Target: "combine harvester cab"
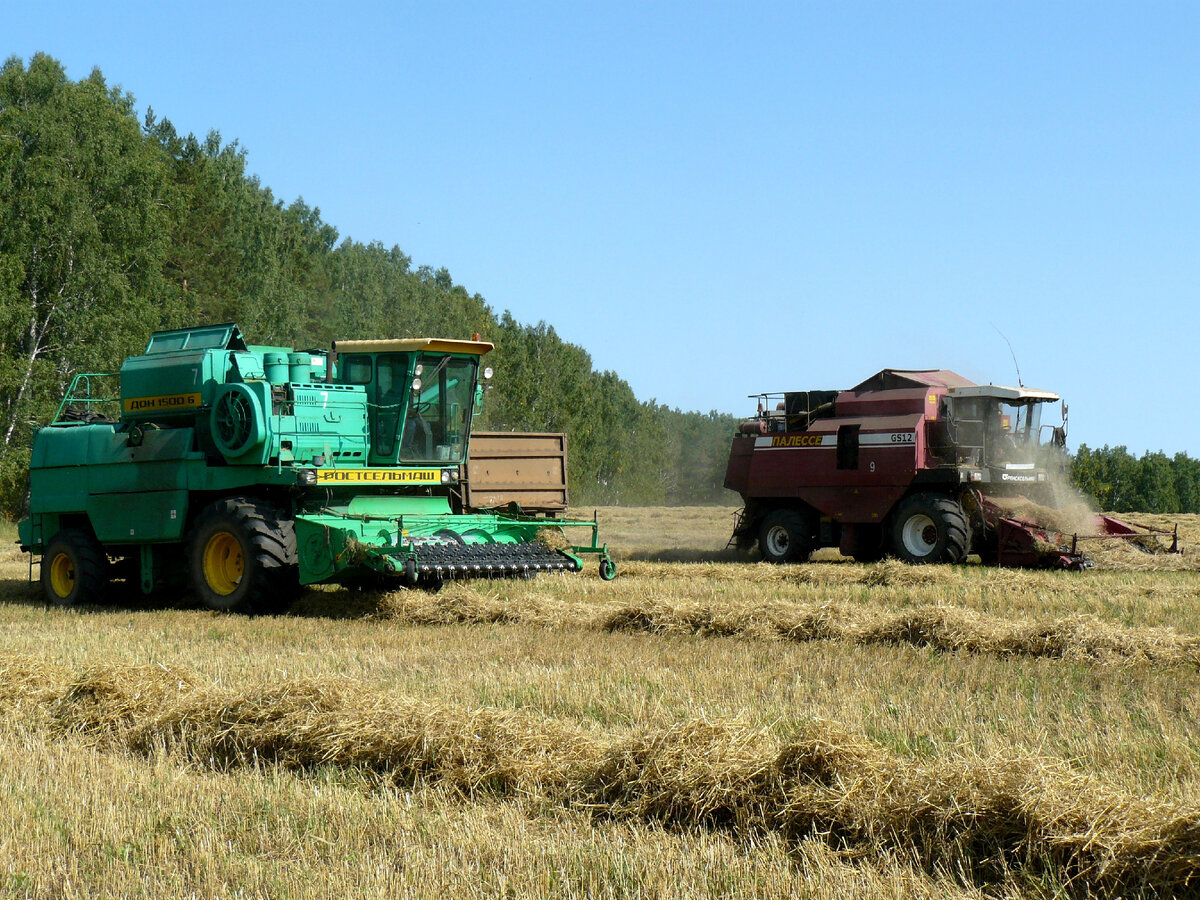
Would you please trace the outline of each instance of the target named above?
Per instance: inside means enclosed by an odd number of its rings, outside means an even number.
[[[602,578],[615,577],[615,564],[598,539],[598,524],[525,514],[515,503],[503,510],[469,508],[464,484],[472,419],[484,393],[481,359],[493,346],[478,340],[337,341],[331,351],[249,346],[235,324],[154,333],[143,356],[129,358],[121,367],[119,400],[102,389],[114,376],[77,375],[53,422],[35,436],[30,473],[30,517],[18,524],[21,548],[41,557],[42,583],[49,601],[65,605],[99,598],[116,564],[147,593],[185,572],[200,598],[212,608],[256,612],[283,610],[301,584],[370,581],[436,587],[448,579],[528,577],[544,572],[580,572],[585,556],[598,556]],[[591,544],[571,545],[563,528],[590,528]]]
[[[986,564],[1076,569],[1087,566],[1079,541],[1101,537],[1126,538],[1154,532],[1090,513],[1070,522],[1060,509],[1071,492],[1065,470],[1066,404],[1061,425],[1042,424],[1043,407],[1059,401],[1058,394],[1029,388],[975,384],[949,370],[886,370],[847,391],[816,391],[758,395],[758,415],[742,423],[732,443],[724,486],[740,493],[745,503],[731,541],[745,550],[756,543],[764,559],[774,562],[805,560],[816,548],[834,546],[859,560],[874,561],[888,554],[912,563],[959,562],[976,552]]]

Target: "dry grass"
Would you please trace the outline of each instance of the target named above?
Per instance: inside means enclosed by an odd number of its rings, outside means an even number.
[[[684,834],[511,800],[465,799],[432,790],[358,790],[325,773],[313,777],[281,771],[225,774],[181,765],[170,757],[132,758],[96,751],[88,739],[15,733],[0,726],[1,763],[6,790],[4,834],[20,837],[0,841],[0,896],[37,898],[286,897],[654,897],[743,896],[766,898],[810,897],[979,898],[977,891],[957,887],[949,878],[931,879],[883,856],[872,866],[856,865],[820,842],[804,842],[792,853],[770,834],[750,848],[716,832]]]
[[[926,605],[898,611],[834,600],[817,603],[776,602],[747,604],[727,598],[721,602],[651,598],[580,605],[538,593],[512,597],[491,585],[454,584],[433,595],[408,590],[374,596],[373,615],[410,625],[429,626],[460,624],[518,624],[547,628],[573,628],[798,642],[841,641],[856,644],[908,645],[940,651],[1055,658],[1110,664],[1152,663],[1157,665],[1200,667],[1200,637],[1181,634],[1171,627],[1133,628],[1118,626],[1089,614],[1062,618],[1011,619],[946,605]],[[850,585],[922,584],[924,572],[894,561],[868,566]]]
[[[724,560],[730,510],[601,510],[602,533],[623,560],[617,582],[574,576],[452,586],[440,593],[309,591],[291,617],[249,619],[211,614],[180,598],[160,609],[131,596],[106,609],[48,610],[30,596],[22,558],[0,553],[0,825],[0,896],[309,896],[315,883],[332,896],[934,896],[1177,895],[1194,890],[1200,798],[1200,673],[1196,667],[1200,583],[1193,565],[1182,571],[1115,570],[1063,573],[826,562],[780,567]],[[1197,547],[1200,517],[1188,518],[1180,538]]]
[[[1051,760],[955,758],[915,764],[826,722],[811,722],[787,743],[738,723],[692,720],[614,738],[524,712],[467,709],[373,692],[350,682],[270,684],[244,691],[214,690],[183,672],[159,666],[96,667],[64,681],[60,669],[40,671],[27,659],[0,660],[0,684],[17,685],[0,696],[5,701],[39,699],[55,728],[147,756],[176,755],[221,771],[268,766],[317,772],[331,766],[408,789],[435,786],[467,798],[484,796],[550,803],[596,816],[698,830],[722,830],[747,843],[764,832],[779,832],[788,843],[818,837],[835,849],[858,852],[883,849],[928,871],[955,871],[981,883],[999,880],[1011,870],[1053,869],[1068,873],[1075,888],[1113,893],[1131,888],[1176,893],[1194,886],[1200,854],[1200,807],[1124,795]]]
[[[982,653],[1125,663],[1145,661],[1169,665],[1200,666],[1200,638],[1180,635],[1171,629],[1132,629],[1115,627],[1089,616],[1072,619],[1013,622],[967,610],[929,605],[894,614],[831,603],[813,607],[766,607],[761,609],[732,611],[700,605],[674,607],[666,605],[628,606],[604,618],[603,625],[606,629],[727,636],[776,637],[787,641],[837,640],[860,644],[905,644],[948,652]]]

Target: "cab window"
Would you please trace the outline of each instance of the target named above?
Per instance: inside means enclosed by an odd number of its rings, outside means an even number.
[[[368,384],[371,380],[372,372],[372,358],[367,355],[342,356],[339,368],[342,382],[347,384],[362,385]]]
[[[405,423],[399,456],[400,460],[412,462],[461,463],[464,457],[474,396],[476,360],[426,354],[419,357],[413,378],[420,380],[421,387],[413,391],[413,399]]]
[[[375,399],[376,403],[376,433],[374,441],[374,450],[378,455],[391,456],[395,449],[398,425],[411,385],[408,375],[408,356],[404,354],[380,356],[377,363]]]

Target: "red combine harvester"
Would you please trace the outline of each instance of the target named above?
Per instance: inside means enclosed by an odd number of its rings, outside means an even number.
[[[849,391],[815,391],[760,394],[758,416],[742,423],[732,445],[724,484],[745,500],[731,542],[746,550],[756,542],[764,559],[774,562],[804,561],[816,548],[833,546],[863,562],[891,555],[912,563],[961,562],[972,552],[993,565],[1080,569],[1089,565],[1078,544],[1087,538],[1135,539],[1164,532],[1138,528],[1105,516],[1088,516],[1082,527],[1064,528],[1047,523],[1057,507],[1055,491],[1066,487],[1062,453],[1066,434],[1066,405],[1061,426],[1041,424],[1043,405],[1059,401],[1055,393],[1027,388],[975,384],[949,370],[883,370]],[[1176,533],[1170,551],[1179,550]]]

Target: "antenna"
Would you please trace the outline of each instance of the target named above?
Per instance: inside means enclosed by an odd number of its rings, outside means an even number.
[[[990,323],[997,332],[1005,341],[1010,351],[1013,361],[1017,376],[1018,386],[1023,388],[1023,384],[1016,356],[1011,343],[1007,337],[994,323]]]

